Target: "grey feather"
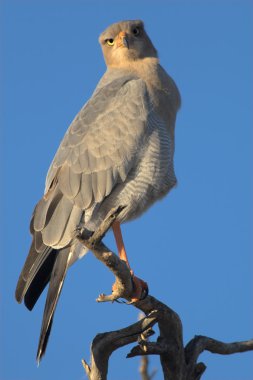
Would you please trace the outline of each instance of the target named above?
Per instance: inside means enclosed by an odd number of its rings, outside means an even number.
[[[74,201],[75,205],[79,207],[82,210],[88,209],[93,201],[92,181],[91,176],[89,175],[82,174],[81,185],[82,192],[81,190],[74,199]]]
[[[146,126],[145,121],[147,118],[149,106],[146,85],[142,80],[127,76],[121,76],[99,90],[94,95],[70,126],[59,148],[49,171],[48,176],[52,182],[51,170],[55,172],[55,168],[68,165],[70,172],[79,173],[84,173],[87,181],[90,174],[92,185],[92,197],[89,196],[90,185],[87,185],[89,197],[85,197],[86,186],[81,180],[80,189],[80,193],[75,194],[77,187],[72,191],[69,181],[69,174],[66,169],[59,171],[58,177],[60,186],[63,192],[79,206],[83,208],[90,204],[88,198],[100,202],[104,193],[104,183],[100,183],[98,179],[111,178],[107,181],[113,180],[111,184],[106,185],[106,194],[108,194],[117,183],[119,176],[123,181],[133,165],[138,149],[140,141],[145,133]],[[62,159],[62,147],[69,152],[64,161]],[[81,136],[76,139],[73,139],[74,134],[78,132]],[[108,175],[104,174],[100,175],[100,171],[107,171]],[[137,100],[132,94],[138,94]],[[99,153],[103,155],[100,159]],[[76,151],[73,148],[79,147]],[[80,133],[82,127],[83,133]]]
[[[83,174],[82,175],[82,191],[80,191],[80,194],[82,194],[82,201],[83,199],[82,207],[80,208],[84,209],[84,210],[89,208],[94,200],[93,192],[92,187],[92,180],[91,175]]]
[[[104,199],[106,192],[106,178],[107,174],[105,170],[102,171],[102,170],[96,173],[97,177],[97,191],[98,197],[97,201],[100,202]]]
[[[57,246],[60,247],[64,247],[69,244],[69,242],[73,240],[73,238],[76,228],[80,223],[81,219],[83,213],[79,207],[75,206],[73,206],[72,210],[67,223],[66,225],[60,241],[58,242]]]
[[[34,213],[34,218],[33,227],[35,231],[42,231],[45,226],[46,226],[52,215],[55,209],[60,201],[62,197],[62,193],[58,191],[59,190],[55,188],[52,192],[48,193],[47,198],[43,197],[39,202],[36,207]]]
[[[84,173],[90,173],[89,160],[89,155],[87,149],[85,149],[82,154],[78,157],[80,164],[81,172]],[[81,144],[79,148],[81,151],[82,146]],[[73,168],[74,170],[74,166],[73,164]]]
[[[40,253],[44,251],[46,248],[45,244],[44,243],[42,238],[42,234],[41,231],[36,231],[33,236],[34,236],[35,246],[35,248],[36,252]]]
[[[26,260],[18,281],[15,294],[17,302],[22,302],[23,299],[29,287],[39,270],[44,261],[46,260],[52,249],[48,247],[41,253],[36,251],[35,246],[35,241],[33,240]]]
[[[71,201],[65,197],[62,197],[46,226],[42,231],[43,242],[49,246],[57,246],[57,244],[61,238],[67,223],[73,207],[73,205]]]
[[[60,173],[59,174],[59,187],[61,191],[67,198],[72,199],[77,195],[80,189],[81,181],[81,174],[75,173],[66,163],[61,169]]]
[[[62,249],[59,253],[54,264],[53,270],[51,275],[49,287],[44,311],[40,337],[37,354],[37,362],[39,363],[46,349],[47,344],[53,320],[55,310],[62,288],[66,274],[70,257],[69,246],[68,248]]]
[[[50,206],[51,200],[45,200],[43,197],[38,203],[36,208],[33,220],[33,227],[35,231],[41,231],[43,228],[45,224],[46,220],[46,218],[49,206]]]
[[[113,179],[113,175],[112,171],[109,171],[109,169],[106,173],[106,190],[105,194],[107,197],[110,193],[112,189],[114,181]]]

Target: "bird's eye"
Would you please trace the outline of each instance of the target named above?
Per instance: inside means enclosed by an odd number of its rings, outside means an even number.
[[[139,36],[140,32],[140,28],[139,27],[135,27],[132,31],[132,32],[134,35],[135,36]]]
[[[111,38],[106,40],[107,45],[112,46],[114,45],[114,39]]]

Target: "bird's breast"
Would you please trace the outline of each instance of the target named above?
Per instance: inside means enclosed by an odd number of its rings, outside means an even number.
[[[140,152],[140,156],[138,164],[130,174],[128,180],[122,193],[120,196],[120,202],[127,202],[129,206],[127,207],[124,219],[129,220],[137,217],[140,215],[156,201],[160,199],[168,193],[176,184],[176,177],[174,171],[173,159],[174,147],[174,142],[167,129],[164,123],[159,128],[155,128],[150,135],[146,144]]]
[[[122,222],[137,218],[149,208],[154,203],[166,195],[176,184],[176,179],[174,171],[173,161],[174,145],[174,140],[171,136],[164,122],[158,123],[157,119],[153,120],[148,120],[151,125],[149,133],[143,144],[140,148],[133,167],[129,173],[126,179],[123,183],[119,183],[108,197],[103,202],[90,221],[90,229],[96,229],[98,221],[103,219],[108,212],[114,207],[121,205],[126,206],[120,215],[120,221]]]

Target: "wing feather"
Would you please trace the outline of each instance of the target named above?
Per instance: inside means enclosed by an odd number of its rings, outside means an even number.
[[[80,189],[81,183],[81,174],[73,172],[69,166],[65,164],[66,165],[62,165],[61,172],[58,179],[59,183],[58,184],[60,189],[64,195],[68,198],[73,199],[78,193]]]
[[[70,126],[58,150],[48,173],[46,189],[52,183],[53,175],[57,175],[59,187],[63,194],[77,206],[84,210],[91,206],[92,202],[100,203],[104,197],[109,195],[118,182],[124,182],[129,172],[135,164],[135,160],[140,148],[142,140],[148,126],[147,119],[150,109],[148,93],[145,83],[140,79],[122,76],[97,91],[76,117]]]
[[[58,192],[58,191],[55,187],[48,197],[43,197],[38,203],[36,207],[34,212],[34,216],[33,227],[35,231],[40,231],[44,228],[51,216],[54,211],[55,208],[62,197],[62,193]]]
[[[42,234],[43,242],[48,246],[56,246],[58,242],[59,242],[61,238],[67,223],[73,207],[73,205],[71,201],[65,197],[62,197],[55,209],[46,227],[42,230]]]

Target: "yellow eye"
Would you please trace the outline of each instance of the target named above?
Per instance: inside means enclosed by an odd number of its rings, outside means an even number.
[[[110,38],[111,39],[107,39],[106,42],[109,46],[113,46],[114,44],[114,39]]]

